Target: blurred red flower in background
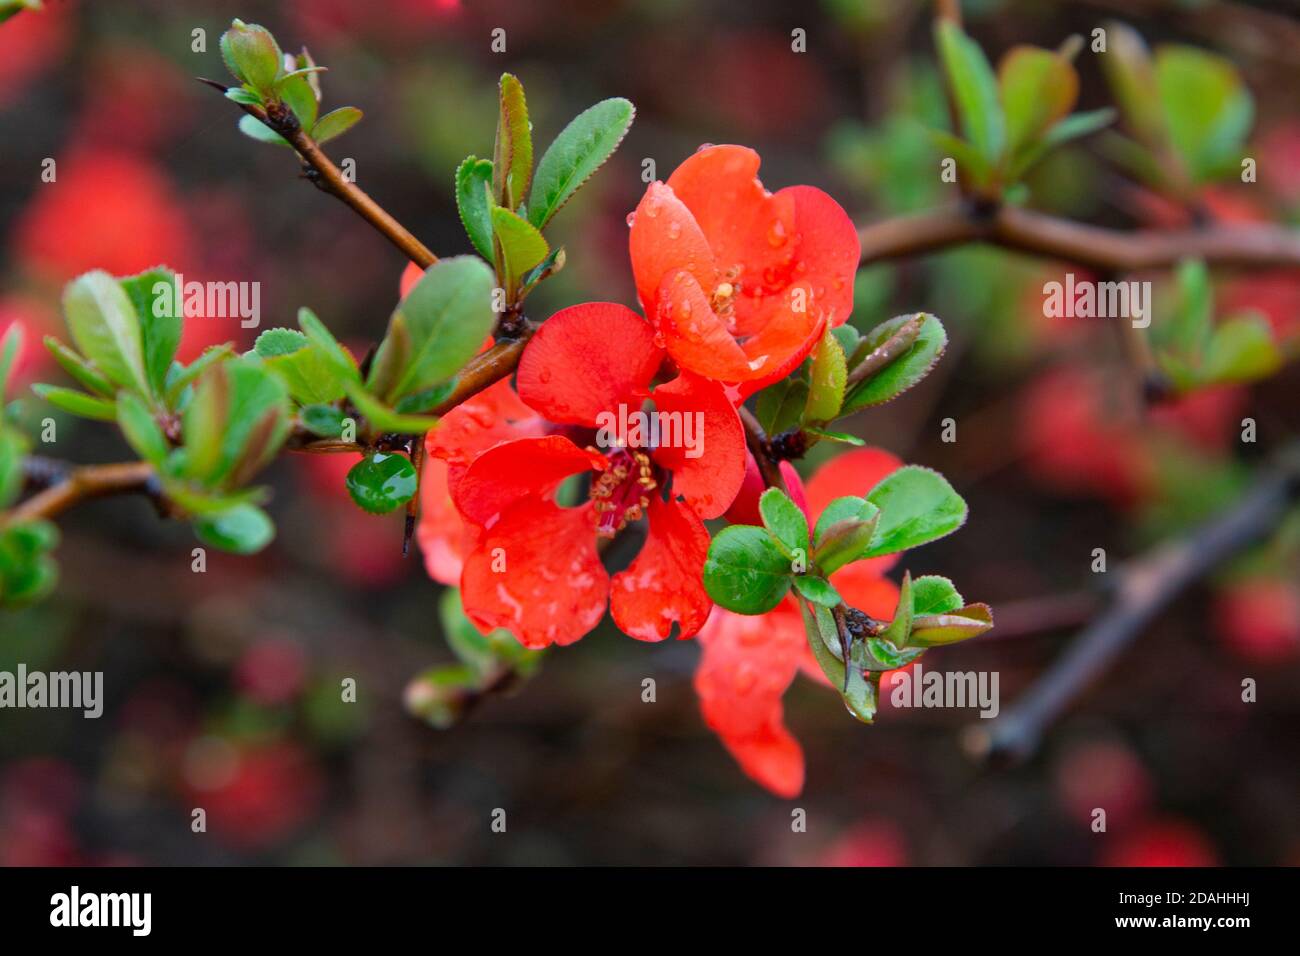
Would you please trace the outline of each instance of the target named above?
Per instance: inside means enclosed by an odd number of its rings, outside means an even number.
[[[30,82],[42,73],[57,66],[68,44],[72,21],[72,14],[69,3],[47,4],[41,12],[24,11],[8,19],[0,33],[0,110],[18,100]]]

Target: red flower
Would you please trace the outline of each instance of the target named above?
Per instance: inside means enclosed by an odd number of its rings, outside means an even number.
[[[825,680],[808,647],[801,613],[793,595],[765,615],[747,616],[717,609],[697,638],[704,650],[694,681],[706,722],[715,731],[744,771],[753,779],[782,797],[793,797],[801,791],[804,778],[804,760],[801,747],[783,723],[782,697],[799,669],[824,684]],[[810,513],[818,515],[833,499],[846,495],[862,495],[903,463],[880,449],[861,449],[837,457],[822,468],[806,487]],[[891,555],[844,566],[831,579],[847,603],[875,617],[890,618],[896,609],[899,589],[882,575],[899,557]],[[790,491],[797,502],[799,489],[795,484]]]
[[[738,383],[743,396],[785,376],[809,354],[827,324],[838,327],[852,311],[853,283],[861,252],[857,232],[844,210],[822,190],[795,185],[770,194],[756,177],[761,160],[755,151],[740,146],[708,146],[682,163],[666,183],[652,183],[631,220],[630,248],[634,277],[645,314],[655,323],[658,340],[680,368],[721,382]]]
[[[529,648],[573,643],[599,623],[607,603],[619,628],[641,640],[663,640],[677,623],[682,638],[696,634],[713,608],[700,581],[710,539],[701,519],[720,516],[733,501],[744,476],[744,435],[739,419],[722,386],[686,372],[663,384],[650,387],[663,358],[649,324],[623,306],[591,302],[563,310],[544,323],[526,349],[517,371],[519,402],[503,383],[449,413],[427,436],[429,456],[447,462],[446,483],[466,530],[439,519],[437,505],[422,521],[421,541],[432,573],[445,581],[458,555],[464,555],[460,583],[466,614],[481,628],[505,627]],[[602,413],[633,415],[649,397],[659,412],[701,422],[697,456],[680,442],[655,444],[632,436],[599,452],[559,433],[541,434],[544,425],[531,410],[571,432],[603,426]],[[643,515],[648,518],[648,536],[636,560],[611,580],[597,555],[597,537],[609,536]],[[577,507],[561,507],[554,500],[559,485],[572,475],[593,473],[588,501]]]

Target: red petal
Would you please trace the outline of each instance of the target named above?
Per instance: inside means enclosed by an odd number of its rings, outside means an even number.
[[[621,630],[638,640],[661,641],[668,637],[675,621],[680,627],[679,638],[684,639],[696,634],[708,618],[713,605],[702,585],[702,571],[711,539],[702,522],[690,508],[677,502],[665,502],[655,496],[651,501],[648,519],[649,531],[642,549],[629,567],[613,577],[610,599],[611,614]]]
[[[502,627],[512,632],[525,647],[536,648],[573,643],[594,628],[604,616],[609,579],[596,551],[593,517],[590,507],[566,509],[538,499],[523,499],[508,509],[467,557],[461,580],[462,597],[468,617],[483,629]]]
[[[476,458],[453,487],[452,494],[457,507],[466,518],[480,525],[487,525],[492,518],[520,499],[549,497],[567,476],[588,470],[602,470],[606,463],[604,457],[582,449],[563,436],[554,435],[540,438],[525,438],[496,445]]]
[[[426,450],[430,456],[447,462],[449,466],[449,483],[455,485],[467,466],[484,451],[502,442],[528,437],[541,437],[545,423],[533,410],[519,400],[508,381],[503,380],[467,400],[443,417],[426,436]]]
[[[791,186],[770,195],[758,179],[760,156],[746,147],[723,145],[701,150],[682,163],[666,183],[689,209],[708,241],[720,274],[741,265],[736,311],[739,333],[748,334],[768,323],[763,314],[770,297],[786,289],[796,279],[808,282],[815,294],[816,314],[836,326],[846,321],[852,310],[854,278],[860,261],[860,243],[856,228],[843,208],[825,192],[810,186]]]
[[[787,602],[765,615],[747,616],[716,608],[696,638],[704,650],[693,682],[705,717],[711,729],[729,737],[743,737],[759,732],[774,713],[779,713],[781,698],[796,674],[802,646],[806,645],[802,622],[793,604]]]
[[[824,316],[816,304],[810,283],[799,281],[769,298],[770,308],[765,307],[762,322],[742,345],[747,361],[748,375],[743,379],[738,379],[742,396],[747,397],[767,385],[786,377],[808,356],[821,338],[824,327]]]
[[[649,186],[634,214],[629,239],[631,263],[639,297],[646,316],[654,316],[656,297],[665,278],[677,270],[685,270],[694,276],[700,287],[711,292],[718,283],[713,255],[705,238],[689,209],[663,183],[655,182]]]
[[[746,450],[743,428],[736,410],[719,384],[684,371],[677,378],[656,388],[652,394],[657,412],[680,413],[683,422],[691,421],[696,448],[662,446],[654,452],[655,461],[673,473],[672,494],[683,498],[702,518],[714,518],[724,513],[738,494],[744,479]]]
[[[818,517],[832,500],[849,495],[863,497],[884,478],[902,466],[903,462],[891,453],[879,448],[860,448],[840,455],[825,463],[810,480],[807,486],[807,497],[811,514]],[[852,567],[864,566],[877,576],[891,568],[898,560],[897,554],[855,563]],[[892,606],[888,613],[892,616]]]
[[[574,306],[560,311],[543,323],[526,347],[518,367],[517,388],[521,399],[553,422],[594,425],[600,412],[615,411],[620,401],[639,406],[638,392],[643,392],[663,359],[663,353],[655,344],[652,326],[623,305],[599,302]]]
[[[454,585],[459,582],[465,553],[472,547],[476,531],[474,526],[466,524],[452,502],[448,488],[448,465],[441,460],[430,458],[425,460],[420,479],[420,519],[416,534],[418,544],[424,556],[426,568],[431,578],[443,584]]]
[[[754,371],[744,350],[736,341],[722,319],[714,311],[700,284],[689,271],[679,270],[665,276],[658,289],[653,316],[667,351],[679,366],[714,380],[732,382],[753,377]]]
[[[798,742],[783,724],[780,712],[765,724],[759,733],[744,738],[721,737],[722,741],[745,773],[761,785],[778,796],[789,799],[798,796],[803,787],[805,772],[803,752]]]

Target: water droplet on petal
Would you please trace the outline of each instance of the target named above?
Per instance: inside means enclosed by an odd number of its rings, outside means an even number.
[[[767,234],[767,239],[770,245],[774,248],[779,248],[787,242],[788,238],[784,225],[780,220],[775,220],[768,229]]]
[[[681,231],[681,223],[674,221],[669,224],[667,231],[668,239],[673,240],[679,238]]]
[[[635,211],[629,213],[626,217],[626,223],[629,228],[633,226],[635,222],[636,215]]]

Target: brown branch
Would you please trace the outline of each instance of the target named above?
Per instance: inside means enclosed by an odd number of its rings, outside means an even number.
[[[990,211],[955,206],[863,226],[859,231],[863,263],[925,254],[972,242],[987,242],[1004,248],[1045,257],[1064,259],[1101,272],[1127,272],[1171,267],[1186,258],[1202,258],[1210,265],[1250,269],[1300,266],[1300,230],[1264,224],[1212,226],[1182,230],[1149,230],[1124,232],[1058,218],[1004,204]]]
[[[265,109],[255,105],[239,103],[241,109],[287,140],[298,154],[310,179],[317,187],[343,201],[382,234],[410,260],[425,268],[438,261],[438,257],[390,214],[354,183],[348,180],[308,133],[302,129],[295,116],[285,103],[272,104]],[[199,81],[225,94],[227,86],[200,77]]]
[[[16,523],[27,520],[52,518],[82,501],[92,498],[135,493],[148,494],[160,501],[158,493],[152,488],[153,469],[146,461],[73,467],[44,489],[16,506],[6,514],[0,516],[0,521]]]
[[[1030,688],[1013,707],[991,722],[970,727],[962,739],[966,750],[977,759],[1013,763],[1031,757],[1048,726],[1063,713],[1080,692],[1099,676],[1160,612],[1185,589],[1225,561],[1271,531],[1300,493],[1300,444],[1284,449],[1277,462],[1234,506],[1181,539],[1162,544],[1121,571],[1113,604],[1087,627],[1061,657]]]

